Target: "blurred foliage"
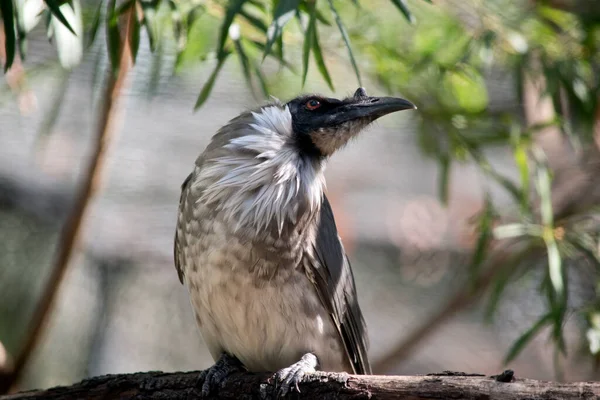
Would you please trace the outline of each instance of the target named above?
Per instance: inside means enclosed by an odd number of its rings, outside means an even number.
[[[16,53],[25,58],[27,33],[40,21],[45,21],[49,37],[54,39],[62,66],[73,68],[96,37],[100,27],[106,27],[107,49],[113,70],[118,68],[119,47],[123,39],[117,22],[124,11],[134,8],[137,18],[129,34],[134,60],[141,37],[148,40],[152,50],[160,54],[165,38],[173,40],[176,46],[175,73],[201,62],[209,62],[213,69],[198,96],[195,109],[205,104],[224,64],[236,56],[244,79],[257,98],[267,98],[272,86],[264,72],[267,57],[305,83],[311,57],[321,77],[333,91],[335,83],[329,65],[338,48],[343,47],[349,65],[360,84],[366,72],[392,93],[400,92],[419,106],[420,145],[424,153],[440,162],[440,198],[447,202],[450,172],[456,162],[474,162],[484,175],[507,191],[518,214],[511,223],[500,224],[498,206],[489,195],[477,223],[479,235],[469,267],[473,280],[482,274],[495,241],[517,238],[530,249],[541,249],[547,260],[539,286],[540,293],[547,301],[547,310],[514,344],[506,356],[510,362],[539,331],[548,327],[557,350],[565,352],[563,328],[567,315],[574,311],[588,318],[587,336],[590,354],[600,353],[600,309],[596,300],[575,310],[569,301],[568,259],[585,259],[599,269],[597,209],[587,209],[577,214],[556,216],[552,203],[553,173],[534,138],[546,127],[557,127],[579,153],[593,143],[594,129],[600,122],[600,9],[593,0],[553,1],[472,0],[467,2],[451,1],[433,5],[429,1],[255,0],[129,0],[96,4],[91,12],[78,1],[9,0],[0,2],[5,34],[5,68],[10,68]],[[523,114],[523,95],[527,81],[544,82],[544,95],[551,99],[556,115],[546,121],[530,124]],[[489,76],[495,71],[504,73],[515,84],[509,108],[490,104]],[[493,168],[484,151],[490,146],[506,146],[512,150],[519,179],[511,179]],[[498,276],[491,286],[488,309],[492,314],[506,287],[528,269],[526,264]],[[509,262],[522,265],[518,258]]]
[[[241,0],[219,1],[184,0],[126,0],[119,2],[113,0],[106,3],[105,21],[107,37],[107,49],[114,72],[118,67],[118,59],[121,42],[118,20],[123,13],[133,8],[136,13],[135,23],[131,30],[132,55],[135,60],[139,45],[140,31],[145,29],[152,51],[156,50],[165,36],[163,32],[165,25],[172,29],[178,52],[176,64],[176,70],[186,63],[211,58],[215,63],[214,69],[198,96],[195,108],[199,108],[207,99],[222,68],[232,52],[237,55],[246,81],[256,95],[257,89],[267,98],[269,91],[261,63],[267,57],[273,57],[284,67],[291,68],[291,64],[284,59],[284,27],[289,34],[288,22],[294,18],[299,24],[293,34],[297,35],[299,31],[303,38],[303,80],[308,70],[308,61],[312,53],[320,73],[333,91],[334,85],[324,59],[318,32],[320,26],[332,26],[329,17],[324,14],[325,9],[330,12],[347,48],[350,60],[360,83],[360,74],[345,25],[337,10],[338,5],[332,0],[318,4],[316,0]],[[8,0],[0,3],[5,35],[5,70],[9,69],[13,63],[17,47],[22,60],[26,55],[27,33],[44,18],[49,38],[54,38],[61,63],[66,68],[71,68],[80,61],[84,45],[82,26],[81,0],[58,1],[54,0]],[[103,4],[101,2],[89,23],[88,43],[94,42],[102,18]],[[391,0],[408,21],[414,21],[413,17],[403,0]],[[206,19],[219,20],[218,35],[206,29]],[[359,1],[353,1],[354,6],[359,8]]]
[[[479,219],[479,236],[471,264],[473,279],[477,277],[488,256],[492,242],[516,237],[530,249],[542,248],[547,258],[547,267],[539,286],[540,293],[547,301],[547,311],[513,344],[506,357],[507,362],[513,359],[536,334],[548,327],[557,351],[565,352],[564,323],[569,312],[589,315],[590,327],[587,334],[591,353],[598,353],[597,308],[592,303],[574,310],[567,301],[569,297],[567,259],[585,259],[600,269],[597,210],[586,210],[578,214],[555,216],[552,203],[552,172],[549,168],[543,152],[535,143],[536,134],[547,127],[556,126],[578,152],[594,146],[594,126],[600,123],[600,9],[588,6],[584,1],[554,5],[545,1],[496,1],[450,2],[443,7],[433,7],[416,3],[411,9],[419,21],[413,29],[406,29],[395,24],[379,24],[384,10],[367,14],[350,34],[360,53],[367,55],[372,74],[391,92],[402,92],[420,107],[420,144],[425,153],[440,161],[440,198],[447,199],[449,171],[454,163],[468,161],[477,164],[482,172],[507,191],[518,210],[517,222],[499,225],[498,213],[489,197]],[[537,124],[529,123],[523,114],[523,97],[526,81],[544,82],[542,95],[552,99],[556,116]],[[494,68],[515,81],[514,105],[503,108],[490,104],[487,79]],[[511,146],[519,179],[510,179],[494,169],[483,151],[493,145]],[[493,283],[488,307],[489,315],[494,311],[506,287],[531,266],[525,265],[499,277]],[[518,259],[510,262],[518,264],[523,262]]]

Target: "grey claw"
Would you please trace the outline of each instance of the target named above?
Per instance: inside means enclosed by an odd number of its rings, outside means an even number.
[[[286,396],[290,391],[294,389],[300,394],[299,383],[303,381],[308,374],[316,373],[317,360],[316,356],[310,353],[307,353],[296,363],[286,368],[279,370],[273,377],[278,398]]]
[[[201,372],[198,377],[198,384],[202,383],[201,390],[201,397],[207,397],[213,389],[223,386],[228,376],[235,372],[243,371],[243,366],[237,358],[224,353],[219,360],[210,368]]]

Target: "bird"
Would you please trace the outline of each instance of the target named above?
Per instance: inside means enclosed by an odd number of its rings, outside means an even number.
[[[192,171],[182,184],[174,240],[174,260],[179,279],[187,289],[199,330],[216,364],[202,372],[199,382],[204,397],[217,388],[235,371],[271,372],[280,395],[286,395],[318,370],[370,375],[367,329],[358,301],[355,283],[349,260],[337,230],[332,209],[325,192],[324,170],[328,159],[375,120],[393,112],[417,108],[410,101],[396,97],[370,97],[361,86],[349,98],[337,99],[315,94],[301,95],[285,103],[276,99],[256,109],[243,112],[218,130],[196,161]]]

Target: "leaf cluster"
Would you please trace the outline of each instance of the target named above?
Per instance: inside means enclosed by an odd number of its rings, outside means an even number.
[[[376,12],[364,18],[351,37],[360,52],[369,56],[372,72],[390,92],[401,92],[419,105],[420,144],[423,151],[438,161],[440,166],[439,194],[442,201],[447,201],[451,167],[456,163],[469,162],[475,164],[494,186],[502,188],[512,201],[514,222],[504,223],[490,193],[478,220],[478,238],[469,268],[474,282],[489,265],[496,243],[509,239],[528,245],[522,257],[510,260],[513,265],[492,265],[506,270],[492,283],[487,307],[489,316],[493,313],[508,285],[532,270],[527,254],[538,248],[545,257],[546,268],[539,283],[539,293],[546,301],[546,310],[531,327],[513,345],[506,357],[507,362],[513,359],[536,334],[547,328],[558,352],[566,352],[563,330],[567,316],[572,312],[589,319],[591,327],[587,334],[589,338],[599,338],[597,318],[598,312],[593,299],[583,307],[574,307],[569,301],[569,272],[576,273],[569,260],[591,263],[600,272],[597,209],[567,211],[554,209],[554,174],[536,140],[539,134],[549,128],[558,129],[580,157],[593,147],[594,130],[600,122],[600,13],[567,8],[549,1],[519,2],[493,0],[484,2],[450,2],[445,8],[416,3],[412,9],[419,22],[409,29],[392,23],[381,23],[386,15]],[[524,95],[532,82],[542,89],[541,98],[551,100],[554,114],[543,121],[531,124],[523,113]],[[486,155],[486,150],[497,145],[509,147],[513,153],[517,178],[512,178],[495,169]],[[493,104],[491,98],[500,97],[491,84],[500,75],[501,80],[513,83],[513,90],[501,104]],[[589,343],[591,352],[598,353],[600,340]]]

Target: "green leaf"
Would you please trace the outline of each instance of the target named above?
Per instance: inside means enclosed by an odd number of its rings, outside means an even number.
[[[330,26],[331,26],[331,22],[324,16],[322,12],[317,9],[316,12],[316,17],[318,21],[325,25]],[[316,1],[312,2],[304,2],[300,4],[299,9],[299,10],[303,11],[308,14],[310,14],[311,13],[309,4],[315,4],[316,6]]]
[[[281,35],[280,35],[278,40],[277,38],[277,57],[279,60],[283,60],[283,35]],[[285,64],[281,63],[280,62],[280,66]],[[292,71],[295,71],[295,69],[292,69]]]
[[[268,86],[266,80],[258,63],[254,63],[254,70],[255,74],[258,79],[260,86],[262,92],[264,97],[267,98],[269,97],[269,91]]]
[[[519,237],[530,233],[530,229],[529,229],[528,225],[520,223],[511,223],[495,227],[493,230],[494,237],[499,240],[515,237]]]
[[[553,317],[551,313],[549,313],[540,318],[535,324],[515,341],[508,352],[507,356],[505,358],[504,363],[506,364],[514,360],[523,349],[539,332],[543,328],[548,325],[552,322]]]
[[[324,61],[320,45],[319,43],[318,32],[316,24],[314,28],[313,49],[313,54],[319,71],[331,90],[334,91],[334,86]]]
[[[226,60],[231,53],[225,50],[220,56],[216,65],[209,78],[204,85],[198,97],[194,107],[194,111],[198,110],[205,102],[209,96],[214,86],[216,79],[224,64]]]
[[[484,158],[479,149],[473,147],[467,144],[469,151],[474,160],[477,162],[484,172],[490,176],[505,188],[512,196],[517,203],[521,203],[522,195],[521,190],[509,179],[502,175],[492,168],[488,161]]]
[[[517,203],[521,203],[520,202],[522,198],[521,190],[509,179],[497,172],[489,163],[484,157],[478,148],[472,146],[468,143],[465,143],[470,153],[473,158],[487,175],[491,176],[491,177],[505,188],[512,196]]]
[[[113,0],[109,2],[106,18],[107,49],[108,51],[113,73],[115,76],[118,74],[120,59],[121,38],[118,23],[118,16],[115,12],[115,1]]]
[[[310,17],[308,25],[305,34],[303,46],[302,61],[302,86],[304,87],[308,71],[309,63],[310,52],[313,47],[313,43],[315,39],[315,34],[316,6],[314,3],[309,3],[307,7],[310,7]]]
[[[219,39],[217,49],[217,54],[219,59],[221,59],[226,51],[225,48],[225,44],[229,34],[229,29],[235,18],[235,17],[240,11],[247,0],[231,0],[228,4],[223,22],[221,25]]]
[[[204,6],[195,6],[187,15],[185,19],[186,21],[184,25],[186,33],[180,38],[181,42],[178,45],[178,50],[175,65],[175,73],[179,73],[182,69],[193,65],[197,65],[199,61],[205,60],[207,56],[215,51],[215,43],[218,39],[218,27],[222,21],[210,17]]]
[[[173,28],[173,32],[175,39],[177,51],[179,54],[185,48],[186,44],[187,36],[186,27],[183,22],[182,14],[179,7],[177,2],[173,0],[169,0],[169,4],[171,11],[170,15]]]
[[[52,14],[49,12],[43,14],[45,14],[45,19],[44,17],[45,22],[47,39],[50,41],[52,40],[54,34],[53,29],[51,25],[52,19]]]
[[[443,155],[439,157],[440,166],[439,189],[439,195],[441,200],[444,205],[448,205],[449,180],[451,168],[451,157]]]
[[[488,302],[485,308],[485,316],[486,320],[490,320],[511,280],[515,281],[519,279],[530,270],[529,265],[532,264],[528,261],[540,254],[540,246],[539,241],[525,238],[517,241],[513,241],[511,245],[506,248],[506,252],[510,252],[507,258],[501,255],[503,261],[502,265],[498,265],[499,269],[495,274],[494,280],[492,283],[492,288]],[[511,248],[514,244],[518,244],[520,248],[514,252]]]
[[[62,1],[50,0],[44,0],[44,1],[53,15],[74,35],[77,36],[75,32],[69,23],[60,10],[60,6],[61,6],[63,2]]]
[[[517,144],[514,149],[514,156],[516,164],[520,174],[522,199],[521,202],[521,206],[523,211],[527,210],[529,206],[529,186],[530,188],[529,175],[530,175],[528,163],[527,148],[523,140],[519,140]]]
[[[443,82],[445,89],[453,95],[443,98],[445,104],[449,107],[456,108],[456,105],[470,113],[476,113],[484,111],[488,105],[488,95],[484,79],[476,69],[470,66],[465,65],[461,65],[460,68],[446,71],[443,78]]]
[[[143,13],[143,18],[141,22],[145,27],[148,37],[151,52],[155,51],[157,47],[157,43],[156,30],[155,23],[156,11],[160,4],[160,0],[153,0],[149,1],[140,1]]]
[[[278,60],[284,60],[284,53],[283,34],[282,36],[281,34],[277,40],[278,47],[277,45],[277,52],[276,52]],[[266,45],[265,48],[266,50]]]
[[[316,17],[319,22],[327,26],[331,26],[331,22],[324,16],[322,12],[317,9],[316,14],[317,12]]]
[[[550,174],[547,165],[546,158],[542,150],[538,148],[534,148],[533,153],[537,163],[536,170],[536,186],[540,199],[540,211],[543,224],[552,230],[553,227],[553,209],[552,205],[551,182]]]
[[[276,54],[271,53],[270,56],[278,60],[282,66],[283,65],[291,71],[295,73],[296,69],[294,65],[293,65],[288,61],[284,59],[282,55]],[[250,40],[249,43],[253,45],[255,47],[262,52],[264,52],[265,48],[264,44],[258,41],[254,40]]]
[[[134,13],[131,17],[132,19],[132,26],[129,27],[132,29],[130,40],[131,54],[133,63],[135,64],[139,48],[140,40],[140,30],[141,28],[140,23],[137,17],[135,9],[131,11]]]
[[[280,0],[275,8],[273,16],[273,21],[267,32],[267,39],[265,51],[263,55],[263,61],[271,50],[275,42],[282,34],[283,27],[294,15],[300,4],[300,0]]]
[[[82,8],[80,0],[72,0],[68,3],[64,3],[59,7],[65,20],[68,21],[75,32],[74,35],[53,13],[51,17],[51,24],[57,48],[59,59],[62,66],[67,69],[72,68],[79,64],[83,56],[84,44],[82,13]]]
[[[101,12],[103,4],[104,3],[100,2],[94,14],[88,33],[86,47],[87,48],[91,47],[95,40],[100,23],[101,17]]]
[[[491,239],[491,231],[494,214],[494,209],[490,197],[486,194],[484,209],[479,219],[477,230],[479,234],[475,248],[469,267],[469,272],[474,283],[474,279],[478,273],[482,264],[485,259],[487,250]]]
[[[161,73],[163,65],[164,55],[164,47],[161,42],[158,42],[154,51],[151,56],[151,63],[146,88],[146,92],[149,97],[155,97],[157,93],[160,82],[161,77]]]
[[[264,12],[268,11],[266,6],[263,2],[262,0],[248,0],[248,3],[254,6],[258,9]]]
[[[59,83],[53,91],[53,98],[49,110],[44,113],[36,138],[36,146],[42,143],[54,132],[58,119],[61,114],[61,110],[64,104],[69,85],[69,79],[72,73],[72,70],[61,69],[58,75],[59,79]]]
[[[592,263],[593,263],[597,271],[600,271],[600,256],[597,245],[594,240],[590,238],[585,238],[591,235],[583,234],[577,234],[573,235],[567,235],[566,240],[570,243],[580,252]]]
[[[266,23],[261,19],[249,13],[246,10],[242,9],[238,13],[245,18],[250,24],[260,31],[264,33],[266,33],[268,29],[268,27]]]
[[[391,0],[392,2],[400,11],[410,23],[414,23],[415,21],[414,17],[413,16],[407,6],[404,0]]]
[[[250,64],[248,57],[243,47],[241,40],[239,38],[236,40],[234,40],[234,45],[239,58],[242,69],[246,83],[254,95],[254,93],[252,82],[252,76]]]
[[[90,89],[93,93],[96,88],[99,87],[101,81],[104,77],[104,73],[105,69],[101,64],[103,57],[103,52],[92,52],[93,56],[92,65],[92,69],[90,82]]]
[[[14,61],[16,46],[16,39],[14,19],[14,7],[12,0],[2,0],[0,3],[0,10],[2,14],[4,28],[5,40],[5,46],[6,58],[4,68],[5,73],[11,67]]]
[[[189,31],[197,19],[198,20],[206,11],[206,7],[200,4],[195,6],[188,12],[186,20],[186,23],[188,31],[189,33]]]
[[[335,18],[336,23],[346,46],[348,51],[351,63],[358,81],[360,87],[362,85],[361,77],[358,66],[353,53],[349,37],[345,27],[342,20],[334,6],[333,0],[329,0],[329,5],[332,12]]]
[[[14,12],[16,22],[17,36],[17,41],[19,49],[19,53],[22,61],[25,61],[26,57],[27,47],[27,40],[26,36],[27,34],[27,30],[25,26],[24,4],[21,0],[17,4],[13,4],[16,8]]]
[[[19,53],[22,61],[26,61],[27,47],[27,43],[28,43],[27,39],[25,35],[21,35],[20,31],[18,37],[19,37],[18,41]]]
[[[536,171],[536,181],[538,193],[540,197],[540,208],[541,218],[544,225],[544,233],[543,237],[547,248],[548,265],[548,269],[551,286],[559,301],[559,309],[566,308],[566,296],[564,274],[560,252],[554,234],[554,220],[551,198],[551,181],[549,172],[545,162],[545,157],[540,149],[534,148],[534,154],[538,163]],[[553,300],[552,294],[549,300]]]
[[[563,276],[562,261],[556,240],[548,240],[546,242],[549,267],[550,280],[552,284],[554,290],[560,297],[564,297],[564,285]]]
[[[512,270],[509,268],[503,268],[498,274],[494,280],[492,289],[490,295],[489,300],[485,308],[485,318],[489,321],[492,317],[499,304],[503,294],[508,285],[508,284],[512,277]]]
[[[45,8],[42,2],[22,0],[17,1],[13,1],[14,7],[16,7],[17,27],[20,36],[24,36],[35,28],[42,19],[45,14],[51,14],[42,12]]]
[[[527,128],[527,132],[530,134],[539,132],[550,127],[554,127],[562,125],[561,124],[561,120],[558,116],[546,121],[532,124]]]

